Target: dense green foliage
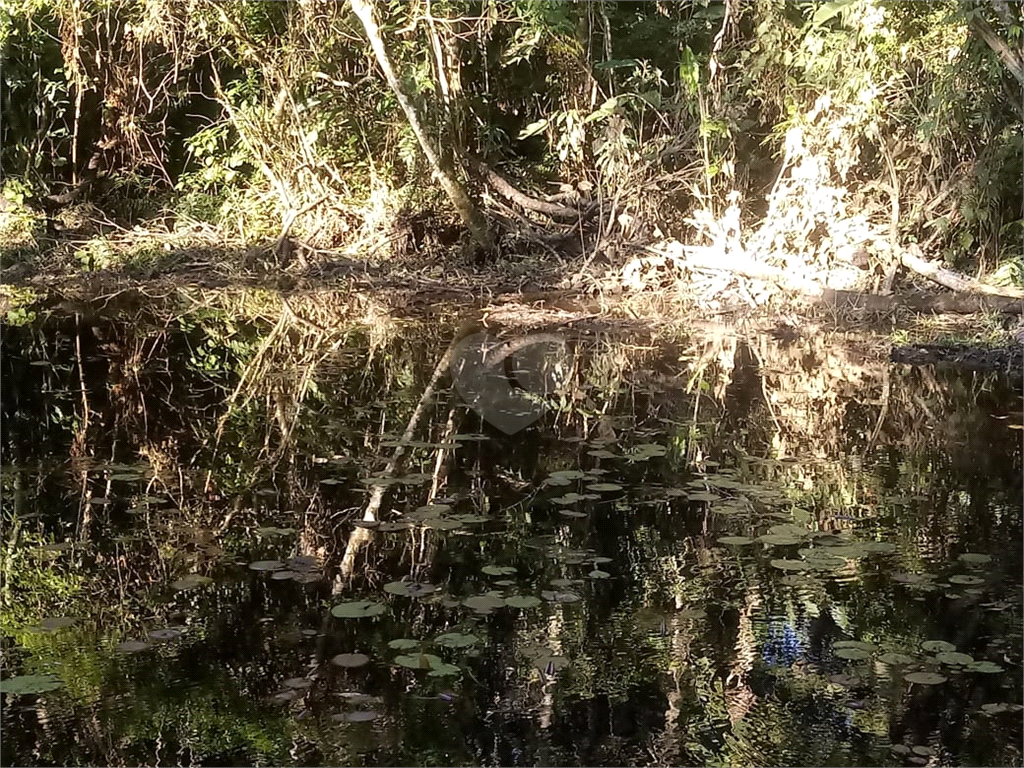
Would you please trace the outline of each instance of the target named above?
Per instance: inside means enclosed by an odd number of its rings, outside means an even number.
[[[616,202],[606,229],[637,239],[659,232],[691,240],[707,233],[700,223],[738,200],[745,220],[786,219],[752,239],[752,245],[806,255],[800,240],[820,237],[823,223],[860,217],[886,226],[896,200],[899,239],[922,242],[954,263],[990,267],[1016,252],[1021,230],[1021,87],[1009,70],[1022,38],[1017,4],[957,2],[930,3],[841,0],[834,2],[550,2],[542,0],[380,3],[376,9],[388,55],[432,136],[472,189],[481,181],[471,161],[481,158],[539,196],[562,190]],[[362,229],[384,226],[390,211],[412,216],[437,210],[438,190],[408,123],[370,53],[365,34],[346,3],[3,0],[3,195],[18,202],[61,193],[84,180],[97,180],[84,197],[134,222],[168,205],[178,216],[210,222],[247,239],[272,236],[289,217],[314,245],[338,246]],[[791,192],[788,202],[768,193]]]

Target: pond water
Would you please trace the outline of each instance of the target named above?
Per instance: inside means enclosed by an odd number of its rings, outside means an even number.
[[[1020,381],[997,375],[891,365],[879,345],[836,334],[744,336],[718,329],[660,341],[632,328],[551,329],[494,365],[467,345],[445,358],[454,330],[443,323],[409,324],[385,337],[359,329],[325,338],[209,316],[147,323],[54,315],[2,332],[3,765],[866,765],[1022,765],[1022,449]],[[489,329],[483,343],[524,337]]]

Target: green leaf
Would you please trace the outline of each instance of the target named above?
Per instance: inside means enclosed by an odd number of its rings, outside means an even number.
[[[540,133],[546,129],[549,123],[549,119],[545,118],[529,124],[518,134],[517,139],[522,140],[529,138]]]
[[[610,70],[626,68],[636,68],[640,63],[635,59],[613,59],[602,62],[596,63],[593,68],[596,70]]]
[[[812,17],[811,24],[814,28],[822,25],[841,13],[855,1],[853,0],[835,0],[832,2],[828,2],[821,5]]]

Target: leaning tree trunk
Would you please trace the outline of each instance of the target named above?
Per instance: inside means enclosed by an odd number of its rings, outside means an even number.
[[[393,70],[378,26],[374,18],[373,7],[369,0],[351,0],[353,9],[365,29],[369,41],[379,64],[390,87],[394,92],[423,151],[438,177],[443,188],[473,237],[483,248],[490,249],[493,244],[491,233],[481,210],[470,197],[457,178],[454,165],[431,144],[416,109],[402,87]]]

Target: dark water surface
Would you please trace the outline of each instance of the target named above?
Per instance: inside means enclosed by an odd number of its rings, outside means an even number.
[[[572,332],[568,344],[509,357],[531,371],[504,368],[501,397],[529,411],[530,371],[559,379],[539,419],[509,435],[465,406],[445,367],[400,460],[394,453],[451,339],[450,329],[410,325],[387,337],[355,331],[326,344],[209,317],[125,328],[110,320],[54,317],[2,332],[3,765],[712,765],[733,766],[1022,765],[1022,447],[1020,382],[993,375],[891,365],[846,340],[812,332],[795,341],[721,334],[658,342],[630,332]],[[380,505],[374,521],[360,522],[377,488]]]

